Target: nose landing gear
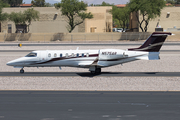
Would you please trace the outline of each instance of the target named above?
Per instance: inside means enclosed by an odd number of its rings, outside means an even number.
[[[20,73],[24,73],[24,69],[22,68],[20,71]]]

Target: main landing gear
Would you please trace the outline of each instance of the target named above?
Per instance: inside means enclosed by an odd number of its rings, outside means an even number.
[[[22,68],[20,71],[20,73],[24,73],[24,69]]]
[[[91,71],[91,74],[96,75],[101,73],[101,68],[96,68],[95,71]]]

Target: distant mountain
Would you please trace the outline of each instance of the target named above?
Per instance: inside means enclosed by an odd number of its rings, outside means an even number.
[[[113,4],[117,5],[115,4],[127,4],[125,3],[129,2],[129,0],[82,0],[88,3],[89,4],[101,4],[103,1],[107,3]]]

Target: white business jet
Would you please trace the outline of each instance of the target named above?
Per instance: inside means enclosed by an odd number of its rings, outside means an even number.
[[[89,50],[47,50],[33,51],[24,57],[8,62],[7,65],[12,66],[16,68],[21,68],[20,73],[24,73],[23,67],[59,67],[66,66],[73,67],[88,68],[91,73],[94,74],[100,74],[101,72],[101,68],[112,66],[125,63],[130,62],[137,60],[158,60],[159,58],[159,51],[164,42],[168,35],[172,34],[168,32],[154,32],[149,37],[139,48],[134,48],[125,50],[117,49],[109,49]]]

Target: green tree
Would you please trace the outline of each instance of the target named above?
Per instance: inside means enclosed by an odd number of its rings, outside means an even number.
[[[9,20],[14,22],[16,26],[16,30],[17,29],[17,25],[23,25],[28,27],[28,31],[26,32],[29,32],[29,26],[30,26],[32,21],[35,20],[33,21],[39,20],[39,13],[40,15],[39,11],[37,11],[32,8],[30,9],[28,9],[23,12],[19,12],[15,13],[17,12],[12,12],[9,16]]]
[[[48,7],[53,7],[55,5],[50,3],[45,3],[45,6]]]
[[[180,4],[180,0],[166,0],[167,3],[170,3],[174,5],[176,4]]]
[[[110,4],[103,1],[101,5],[98,6],[114,6],[114,4]]]
[[[67,29],[69,32],[70,34],[73,31],[76,26],[82,24],[86,18],[89,19],[93,18],[93,16],[90,12],[88,13],[84,12],[87,10],[87,3],[86,5],[83,1],[79,2],[78,0],[62,0],[61,3],[59,3],[55,4],[56,9],[61,9],[59,10],[63,13],[61,14],[67,17],[67,22],[68,24]]]
[[[34,7],[45,7],[46,5],[45,0],[32,0],[31,3],[32,3]]]
[[[124,10],[123,8],[119,8],[115,6],[113,5],[115,4],[110,4],[103,1],[102,4],[96,6],[112,6],[112,10],[109,12],[112,14],[113,18],[113,26],[122,27],[123,29],[123,31],[126,27],[126,25],[129,20],[129,18],[127,19],[125,18],[127,17],[123,18],[125,14],[128,16],[130,15],[125,11]]]
[[[129,8],[131,12],[136,12],[136,16],[139,24],[139,26],[142,31],[143,32],[147,32],[148,27],[149,23],[150,20],[154,19],[159,16],[161,15],[161,9],[166,6],[165,5],[166,1],[162,0],[130,0],[130,1],[127,5]],[[138,12],[141,17],[142,15],[142,20],[139,19]],[[143,25],[144,23],[144,27]]]
[[[10,7],[10,6],[7,1],[8,0],[0,0],[0,6],[4,8],[5,7]]]
[[[1,0],[5,3],[7,3],[12,7],[16,7],[20,6],[20,3],[21,5],[23,0]]]
[[[94,4],[90,4],[89,6],[96,6]]]
[[[10,6],[6,3],[5,3],[1,0],[0,1],[0,22],[2,22],[6,20],[7,20],[8,16],[8,14],[7,13],[3,13],[3,9],[4,7],[8,7]]]
[[[175,4],[180,4],[180,0],[174,0],[175,2]]]
[[[129,24],[129,19],[130,11],[128,7],[120,8],[119,8],[115,6],[113,6],[113,8],[111,12],[113,16],[113,21],[119,21],[116,23],[120,25],[118,26],[121,26],[123,28],[123,32],[126,27],[127,29],[127,24]]]
[[[166,3],[171,3],[173,6],[175,3],[175,1],[173,0],[166,0]]]

